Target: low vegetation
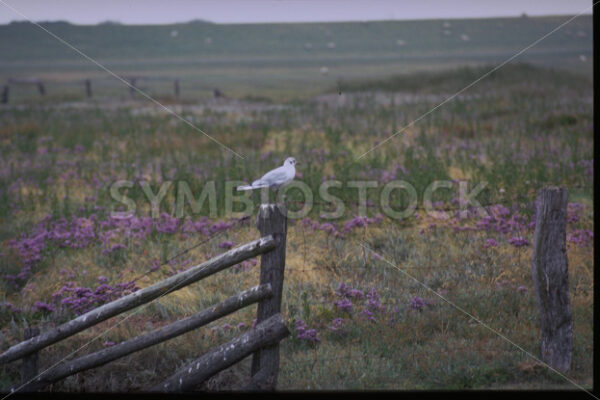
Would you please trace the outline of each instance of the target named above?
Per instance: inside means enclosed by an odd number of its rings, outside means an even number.
[[[253,223],[261,194],[254,193],[251,221],[235,222],[243,214],[238,203],[230,214],[225,213],[226,180],[249,182],[293,155],[298,161],[297,179],[313,190],[315,205],[306,216],[289,222],[283,312],[293,335],[283,342],[279,389],[487,389],[491,388],[574,389],[570,384],[417,283],[417,279],[535,355],[539,352],[539,330],[530,269],[536,193],[544,185],[562,185],[569,189],[567,240],[570,294],[574,321],[574,362],[568,377],[583,386],[592,387],[593,324],[592,87],[587,77],[518,64],[505,67],[414,124],[410,124],[488,67],[359,82],[348,81],[319,96],[278,105],[251,101],[233,102],[228,109],[184,105],[178,109],[184,117],[242,156],[242,160],[182,122],[145,103],[112,107],[101,102],[78,108],[42,106],[0,109],[0,351],[20,341],[25,324],[50,328],[93,307],[172,275],[259,235]],[[78,354],[111,345],[193,313],[258,282],[259,260],[251,260],[162,298],[148,306],[110,320],[40,352],[41,366],[51,365],[102,333]],[[78,374],[54,385],[52,391],[119,391],[147,389],[208,348],[251,327],[256,311],[252,306],[211,325],[97,369]],[[211,216],[208,200],[195,212],[186,201],[184,218],[176,218],[177,183],[168,187],[155,219],[142,182],[155,194],[166,181],[185,182],[197,198],[210,180],[215,182],[216,212]],[[389,217],[379,206],[383,186],[393,180],[406,180],[418,191],[418,205],[413,214],[400,220]],[[460,214],[459,181],[467,181],[470,189],[486,181],[477,199],[487,210],[487,217],[472,211]],[[343,200],[346,209],[339,219],[323,218],[333,207],[317,193],[324,180],[339,180],[342,185],[329,191]],[[120,189],[136,204],[136,213],[126,218],[110,217],[125,206],[111,196],[111,185],[120,179],[134,182],[131,188]],[[249,374],[249,359],[209,380],[207,388],[223,388]],[[433,180],[448,180],[452,188],[436,190],[433,205],[445,218],[428,215],[422,202],[424,190]],[[0,367],[0,387],[19,382],[19,362]],[[306,200],[298,189],[290,189],[286,201],[290,210],[301,210]],[[348,181],[376,181],[363,202]],[[409,199],[398,189],[389,196],[394,209],[405,209]],[[199,243],[203,243],[178,258],[173,256]],[[400,134],[361,157],[396,132]]]

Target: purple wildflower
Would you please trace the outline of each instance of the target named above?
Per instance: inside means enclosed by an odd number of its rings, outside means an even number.
[[[357,299],[361,299],[364,297],[364,293],[361,290],[357,289],[350,289],[346,294],[346,296],[352,298]]]
[[[297,320],[295,324],[296,335],[297,339],[310,343],[316,343],[321,341],[315,329],[308,329],[307,325],[301,320]]]
[[[19,307],[14,306],[12,303],[8,302],[3,302],[5,303],[0,304],[0,309],[4,309],[3,308],[13,313],[21,313],[22,311],[23,310]]]
[[[344,311],[349,312],[351,311],[352,307],[352,303],[347,299],[345,298],[341,300],[333,303],[338,308]]]
[[[337,231],[336,227],[332,224],[330,223],[324,223],[320,225],[319,229],[331,235],[331,234],[335,234]]]
[[[375,289],[376,288],[371,288],[367,294],[368,303],[367,304],[368,309],[372,311],[379,311],[383,308],[382,307],[379,301],[379,296]]]
[[[498,245],[497,241],[495,239],[491,238],[489,239],[487,239],[484,246],[487,247],[497,247]]]
[[[579,229],[567,234],[567,241],[574,243],[580,246],[584,246],[588,244],[592,240],[594,236],[592,231],[583,229]]]
[[[54,311],[54,307],[49,304],[43,302],[37,301],[36,300],[32,308],[34,308],[39,311],[48,312],[52,312]]]
[[[337,295],[340,296],[346,296],[348,293],[350,289],[349,288],[346,284],[342,282],[339,286],[336,292]]]
[[[154,260],[150,269],[151,272],[158,270],[160,268],[160,264],[159,260]]]
[[[374,316],[374,315],[369,309],[365,308],[361,313],[361,315],[366,317],[369,321],[373,322],[377,322]]]
[[[220,248],[226,249],[230,249],[235,245],[234,242],[230,241],[223,241],[217,246]]]
[[[528,246],[530,243],[528,240],[522,237],[512,237],[508,239],[508,242],[512,245],[516,247]]]
[[[345,322],[345,320],[341,318],[335,318],[332,322],[330,326],[329,325],[329,330],[334,332],[338,332],[343,329]]]
[[[415,310],[422,311],[425,305],[425,301],[420,297],[416,296],[410,300],[409,305],[410,308]]]

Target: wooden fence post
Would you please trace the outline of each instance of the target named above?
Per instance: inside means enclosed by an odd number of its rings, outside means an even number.
[[[86,94],[88,98],[91,98],[92,96],[91,80],[88,78],[89,79],[85,79],[85,84]]]
[[[180,90],[179,79],[174,79],[174,92],[175,98],[177,98],[178,99],[180,95]]]
[[[271,235],[277,240],[277,246],[269,252],[262,254],[261,259],[260,284],[271,284],[273,294],[272,298],[261,301],[258,305],[257,318],[257,324],[280,312],[281,306],[284,277],[287,225],[287,210],[283,204],[261,204],[257,219],[257,226],[262,236]],[[251,375],[255,376],[259,373],[264,379],[259,385],[261,389],[272,390],[276,388],[279,366],[279,343],[258,351],[254,353],[252,362]]]
[[[9,99],[9,86],[8,84],[3,86],[2,95],[1,93],[1,98],[0,102],[3,104],[7,104]]]
[[[130,85],[129,90],[130,88],[130,95],[133,97],[135,93],[137,78],[130,78],[129,81]]]
[[[38,92],[39,90],[40,95],[44,96],[46,92],[45,90],[45,86],[44,86],[43,82],[39,81],[38,83],[37,81]]]
[[[533,281],[540,314],[541,342],[541,354],[542,360],[554,368],[562,372],[568,371],[571,364],[573,345],[572,315],[569,303],[568,282],[568,263],[566,251],[566,225],[568,192],[565,188],[550,187],[542,189],[538,197],[535,233],[533,246],[532,269]]]
[[[21,383],[24,384],[30,380],[36,377],[38,370],[38,351],[28,355],[22,359],[21,374]],[[40,334],[40,328],[28,327],[24,329],[23,339],[27,340]]]

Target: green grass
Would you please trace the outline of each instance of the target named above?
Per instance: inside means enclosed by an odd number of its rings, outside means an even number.
[[[100,222],[117,206],[108,189],[117,180],[147,181],[155,193],[165,181],[186,181],[196,197],[207,181],[216,181],[218,214],[211,222],[225,218],[225,180],[251,181],[292,154],[299,162],[297,179],[313,189],[318,203],[309,215],[313,221],[330,222],[319,216],[330,209],[317,194],[322,181],[333,177],[343,184],[330,192],[345,201],[345,213],[334,222],[343,236],[335,238],[293,220],[289,224],[282,312],[294,335],[281,344],[280,390],[404,389],[409,390],[526,388],[531,389],[575,389],[570,385],[388,264],[368,254],[361,245],[365,243],[394,264],[532,353],[539,355],[539,329],[531,276],[531,246],[515,248],[507,240],[514,235],[532,240],[533,231],[519,224],[519,230],[505,235],[493,230],[456,231],[454,225],[475,227],[480,218],[436,220],[418,208],[417,215],[399,221],[391,218],[346,232],[343,225],[358,213],[358,192],[347,183],[354,180],[375,180],[378,186],[368,191],[367,200],[376,206],[387,179],[402,179],[416,187],[421,207],[424,189],[435,179],[488,183],[478,198],[483,205],[500,204],[529,219],[538,189],[550,184],[568,187],[569,201],[584,204],[579,220],[568,224],[567,233],[593,228],[592,175],[593,146],[592,89],[587,76],[561,71],[562,63],[551,70],[528,64],[511,64],[477,84],[362,158],[356,158],[418,118],[493,65],[391,76],[386,68],[364,67],[362,80],[343,80],[343,94],[339,94],[335,79],[318,85],[321,95],[302,100],[289,91],[305,77],[279,89],[278,74],[265,81],[294,101],[249,104],[257,108],[247,109],[230,99],[220,102],[184,102],[178,110],[200,128],[247,158],[242,161],[187,125],[145,103],[108,99],[80,107],[42,102],[0,109],[0,264],[2,275],[19,273],[25,261],[10,242],[30,235],[42,218],[91,221],[93,213]],[[24,309],[19,314],[0,307],[0,350],[20,341],[24,320],[47,329],[73,316],[68,309],[49,314],[33,310],[34,301],[52,302],[52,295],[70,280],[78,286],[96,288],[100,274],[115,285],[147,272],[152,265],[196,244],[203,236],[153,232],[142,240],[119,230],[116,240],[126,247],[108,255],[98,239],[79,249],[48,241],[29,278],[15,286],[1,279],[0,298]],[[238,323],[251,324],[257,309],[251,306],[216,323],[105,366],[70,377],[52,387],[58,391],[122,391],[147,389],[208,349],[239,334]],[[105,340],[118,342],[191,314],[258,283],[258,265],[246,270],[232,268],[163,298],[144,309],[90,345],[85,352],[101,349]],[[586,246],[568,242],[570,296],[574,323],[574,362],[568,378],[586,387],[592,386],[593,241]],[[142,288],[169,276],[175,271],[223,252],[218,244],[226,239],[240,245],[259,236],[252,223],[227,231],[137,282]],[[375,323],[360,315],[367,301],[354,301],[351,315],[335,307],[340,282],[365,291],[375,288],[386,311],[375,313]],[[40,366],[49,366],[121,320],[117,317],[40,352]],[[204,388],[225,388],[249,376],[249,359],[211,379]],[[138,183],[126,193],[137,205],[136,216],[150,216],[150,206]],[[317,331],[321,342],[312,345],[298,338],[293,323],[300,319]],[[0,384],[4,387],[19,382],[19,363],[12,363],[0,369]],[[433,199],[447,208],[456,208],[457,184],[450,190],[440,190]],[[161,211],[172,214],[178,191],[173,184],[161,205]],[[432,302],[420,312],[408,306],[416,295]],[[117,26],[90,28],[62,26],[63,31],[103,29],[134,33]],[[393,208],[400,209],[407,200],[399,190],[391,194]],[[302,205],[301,194],[289,191],[290,210]],[[340,332],[329,329],[334,318],[344,318],[347,324]],[[220,27],[201,25],[193,29],[247,29],[246,33],[259,27]],[[400,22],[359,26],[382,31]],[[545,18],[514,22],[541,25]],[[497,248],[484,246],[491,237],[499,242]],[[330,25],[337,35],[347,25]],[[198,220],[209,211],[204,208],[191,219]],[[378,207],[367,207],[369,217],[379,212]],[[254,213],[261,198],[253,193]],[[244,93],[241,80],[231,86]],[[282,68],[282,78],[296,70]],[[223,329],[225,321],[235,328]]]

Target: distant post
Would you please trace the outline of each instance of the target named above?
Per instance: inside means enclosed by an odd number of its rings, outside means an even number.
[[[40,94],[40,95],[44,96],[46,92],[45,89],[45,87],[42,81],[38,81],[37,84],[38,90]]]
[[[174,79],[174,92],[175,98],[179,99],[180,93],[179,79]]]
[[[9,99],[9,85],[4,85],[3,88],[2,93],[0,97],[0,100],[2,104],[7,104]]]
[[[273,296],[258,303],[257,324],[280,312],[281,306],[284,276],[286,245],[287,223],[287,210],[283,204],[261,204],[257,220],[257,226],[262,236],[271,235],[277,240],[277,247],[271,251],[261,255],[260,284],[270,283],[273,291]],[[254,353],[252,363],[251,374],[255,379],[260,377],[261,382],[257,385],[262,389],[268,389],[272,390],[276,388],[279,366],[279,343],[273,346],[267,347]]]
[[[85,84],[86,94],[88,98],[91,98],[92,96],[91,80],[89,78],[85,80]]]
[[[135,93],[137,78],[132,78],[129,80],[130,84],[130,95],[133,97]]]
[[[536,226],[534,236],[532,266],[532,273],[535,292],[539,309],[541,333],[541,354],[542,360],[561,372],[565,372],[570,369],[573,349],[573,339],[572,316],[569,303],[568,282],[568,263],[566,251],[566,224],[568,191],[564,188],[550,187],[542,189],[538,197],[537,205]]]

